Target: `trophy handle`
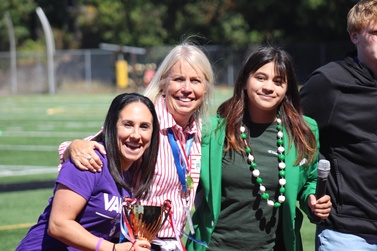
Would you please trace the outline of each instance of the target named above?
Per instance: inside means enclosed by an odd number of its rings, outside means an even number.
[[[134,221],[130,218],[132,217],[133,219],[133,217],[130,213],[134,203],[135,205],[136,200],[133,199],[128,197],[124,197],[124,202],[122,208],[123,220],[126,226],[128,234],[131,239],[131,241],[136,239],[135,238],[133,228],[133,223]]]

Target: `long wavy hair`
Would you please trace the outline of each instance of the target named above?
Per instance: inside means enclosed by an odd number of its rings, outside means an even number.
[[[154,177],[155,169],[157,158],[159,142],[159,125],[154,106],[151,100],[137,93],[123,93],[114,98],[109,108],[103,127],[103,131],[93,139],[94,141],[103,142],[106,150],[109,170],[119,190],[123,188],[129,191],[132,191],[133,197],[140,199],[146,198],[148,192]],[[118,134],[117,131],[117,123],[119,116],[121,110],[128,105],[136,102],[140,102],[147,106],[153,117],[153,129],[150,146],[145,151],[141,158],[133,163],[129,169],[130,175],[130,181],[128,185],[124,180],[123,173],[121,167],[121,157],[120,150],[117,143]]]
[[[264,46],[253,52],[244,63],[240,70],[235,84],[233,96],[219,106],[217,112],[220,117],[225,118],[226,134],[226,151],[233,150],[240,152],[244,152],[243,142],[240,135],[240,127],[243,120],[248,114],[248,99],[246,87],[247,81],[250,75],[254,73],[260,68],[267,63],[274,62],[276,74],[287,78],[287,90],[284,98],[278,108],[281,115],[282,123],[288,134],[290,144],[294,143],[297,151],[296,165],[305,157],[310,164],[317,154],[316,149],[316,140],[314,135],[303,118],[300,103],[298,88],[298,82],[295,74],[292,57],[286,51],[270,46]]]

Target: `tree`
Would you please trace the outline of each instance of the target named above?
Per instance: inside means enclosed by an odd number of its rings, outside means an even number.
[[[348,10],[358,1],[354,0],[293,0],[289,1],[273,0],[256,1],[244,0],[96,0],[62,0],[58,1],[42,0],[2,0],[0,4],[0,13],[1,17],[9,10],[14,25],[18,47],[29,48],[31,44],[43,43],[40,23],[35,14],[35,9],[38,5],[43,9],[47,16],[53,29],[56,47],[60,49],[79,48],[98,48],[99,43],[103,42],[124,45],[147,47],[176,44],[184,36],[201,34],[208,39],[208,43],[220,45],[230,45],[234,47],[244,47],[249,44],[262,42],[289,43],[296,41],[331,41],[348,40],[346,29],[346,17]],[[0,50],[7,50],[8,42],[7,29],[4,29],[4,22],[0,22]]]
[[[0,1],[0,50],[9,50],[9,42],[8,29],[5,23],[5,13],[8,12],[10,16],[14,29],[15,36],[16,40],[16,44],[19,46],[30,44],[32,44],[37,38],[36,34],[32,32],[35,23],[35,19],[33,14],[31,14],[35,11],[36,5],[33,1],[12,0],[14,1]]]

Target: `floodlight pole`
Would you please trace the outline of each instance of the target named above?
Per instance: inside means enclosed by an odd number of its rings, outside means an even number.
[[[55,77],[54,64],[54,60],[55,46],[52,32],[51,27],[45,14],[41,8],[37,6],[36,11],[36,12],[40,20],[45,34],[47,49],[47,57],[48,71],[48,75],[49,93],[51,94],[55,94],[56,90],[55,85]]]
[[[16,49],[16,45],[14,31],[13,24],[8,10],[5,14],[5,19],[8,29],[9,38],[10,44],[10,51],[11,71],[11,86],[12,94],[16,94],[18,89],[17,76]]]

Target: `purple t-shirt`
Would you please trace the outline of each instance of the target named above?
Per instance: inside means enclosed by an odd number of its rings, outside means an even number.
[[[101,172],[94,173],[87,171],[81,171],[75,167],[71,160],[67,160],[63,165],[55,182],[66,186],[87,200],[87,204],[75,220],[79,223],[87,230],[94,235],[109,240],[119,233],[119,219],[121,211],[122,197],[108,169],[107,157],[103,157],[97,152],[104,164]],[[16,250],[19,251],[45,250],[78,250],[71,247],[68,247],[63,243],[47,234],[48,222],[51,211],[52,202],[54,197],[50,197],[48,205],[40,216],[36,225],[32,226],[26,236],[20,243]],[[129,193],[124,192],[123,196],[129,196]],[[55,194],[56,185],[54,191]]]

